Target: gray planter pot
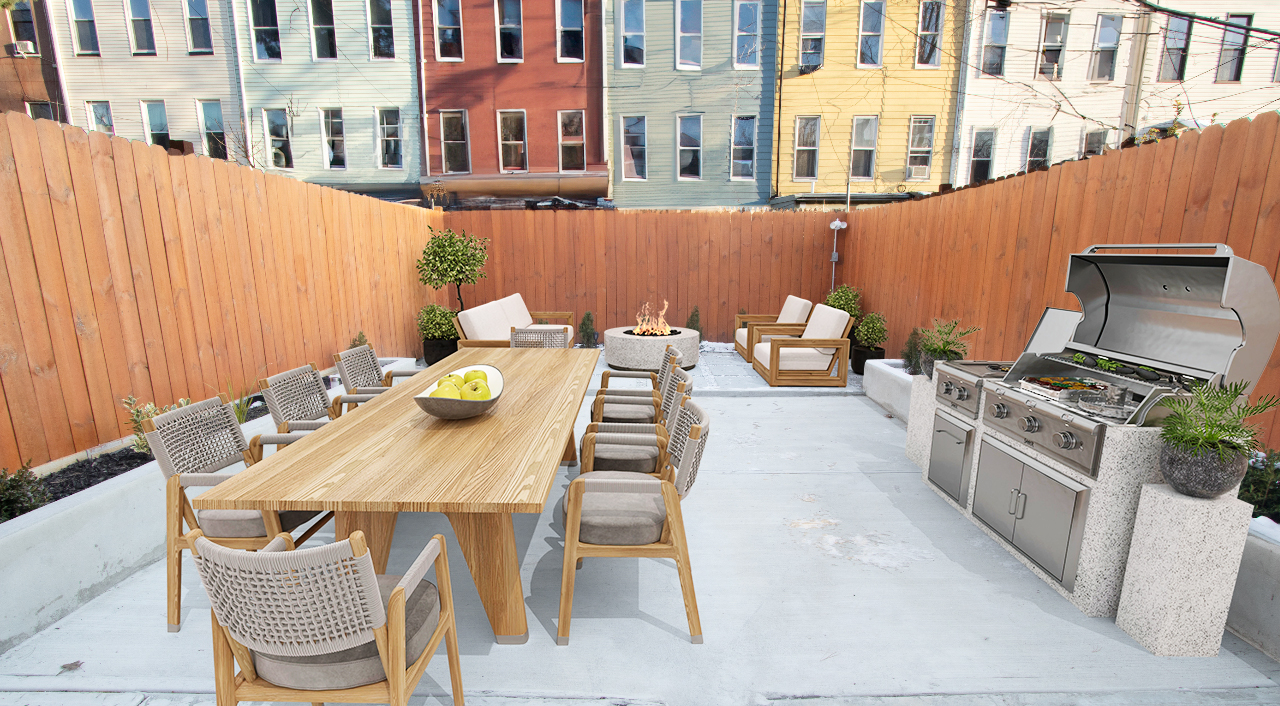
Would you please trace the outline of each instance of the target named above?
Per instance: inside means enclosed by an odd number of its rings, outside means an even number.
[[[1166,482],[1178,492],[1193,497],[1211,499],[1224,494],[1240,484],[1248,470],[1248,454],[1241,452],[1225,463],[1216,453],[1191,454],[1163,444],[1160,454],[1160,468]]]
[[[934,366],[936,361],[961,360],[962,356],[958,354],[950,354],[946,357],[942,358],[935,358],[932,354],[922,350],[920,356],[921,369],[924,375],[932,380],[934,371]]]

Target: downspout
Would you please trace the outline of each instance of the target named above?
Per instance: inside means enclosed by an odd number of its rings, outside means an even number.
[[[972,35],[971,31],[972,23],[970,13],[974,0],[965,3],[965,17],[961,56],[962,57],[957,68],[959,74],[954,121],[952,152],[950,170],[950,182],[954,188],[957,184],[960,150],[963,138],[963,117],[968,73],[967,69],[971,48]]]
[[[606,4],[612,0],[601,0],[601,36],[602,40],[601,49],[601,103],[602,109],[599,121],[601,126],[602,150],[602,156],[606,165],[607,185],[606,198],[613,199],[613,182],[615,163],[612,151],[612,139],[608,88],[609,86],[609,67],[613,65],[608,59],[611,44],[606,19]]]
[[[70,98],[68,94],[61,61],[60,48],[60,42],[55,24],[52,20],[52,16],[47,2],[40,3],[48,30],[53,53],[54,68],[57,78],[60,95],[59,103],[62,122],[71,124]]]
[[[420,0],[412,0],[415,25],[416,61],[415,74],[417,79],[420,131],[421,138],[420,151],[421,164],[418,182],[421,190],[422,177],[430,177],[429,158],[428,121],[425,106],[426,80],[425,73],[425,61],[423,35],[423,14]]]
[[[781,29],[777,34],[778,38],[775,64],[777,68],[775,108],[775,113],[774,117],[776,133],[774,144],[773,183],[772,194],[773,198],[779,195],[780,171],[781,130],[782,126],[781,115],[785,53],[785,45],[787,14],[787,0],[783,0]]]
[[[1139,109],[1141,100],[1143,79],[1145,74],[1147,50],[1150,38],[1151,13],[1142,13],[1138,18],[1133,39],[1134,43],[1127,78],[1123,106],[1121,143],[1136,136]]]
[[[230,16],[232,27],[232,42],[236,57],[235,70],[237,86],[240,103],[240,112],[242,132],[244,139],[244,145],[245,157],[250,167],[255,167],[253,158],[251,137],[246,92],[242,72],[242,61],[238,20],[236,9],[236,0],[229,0]]]

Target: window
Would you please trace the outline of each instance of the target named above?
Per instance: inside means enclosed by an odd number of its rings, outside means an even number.
[[[514,62],[523,60],[522,29],[522,13],[521,0],[495,0],[498,37],[498,62],[509,61]]]
[[[1274,69],[1273,70],[1273,82],[1280,83],[1280,52],[1278,52],[1277,57],[1277,61]]]
[[[859,50],[858,67],[880,67],[882,62],[882,46],[885,2],[881,0],[863,0],[862,5],[859,29]]]
[[[285,109],[269,109],[264,111],[264,125],[266,130],[272,166],[283,169],[292,169],[294,165],[291,148],[290,126]]]
[[[820,121],[819,116],[798,116],[796,119],[794,145],[794,163],[793,178],[799,180],[816,179]]]
[[[878,134],[878,116],[873,116],[854,117],[851,154],[850,177],[854,179],[874,179],[874,174],[876,147]]]
[[[920,4],[920,12],[917,45],[916,67],[939,67],[941,63],[940,36],[943,24],[943,2],[939,0],[926,0]]]
[[[148,142],[154,145],[159,145],[167,149],[170,145],[170,140],[166,109],[163,101],[145,101],[143,105],[143,115]]]
[[[757,123],[756,116],[733,116],[733,125],[730,179],[754,179],[754,164]]]
[[[462,25],[460,6],[460,0],[436,0],[433,16],[437,31],[436,52],[437,60],[444,61],[463,61],[463,48]]]
[[[1051,14],[1044,17],[1044,23],[1040,59],[1039,75],[1050,80],[1058,80],[1062,78],[1063,50],[1065,44],[1068,20],[1068,15]]]
[[[213,53],[212,37],[207,4],[207,0],[184,0],[187,12],[190,48],[190,53],[197,54]]]
[[[1192,24],[1189,18],[1170,16],[1165,32],[1164,50],[1162,55],[1158,77],[1158,81],[1184,81],[1188,51],[1189,39]]]
[[[977,184],[992,178],[992,169],[996,131],[992,129],[975,130],[971,155],[970,172],[970,184]]]
[[[39,44],[35,27],[34,19],[29,2],[24,1],[13,4],[10,14],[12,26],[14,42],[32,42],[34,49],[32,53],[39,54]]]
[[[1249,37],[1248,31],[1229,28],[1225,28],[1216,79],[1217,82],[1237,82],[1241,80],[1246,47]],[[1253,15],[1228,15],[1226,21],[1233,24],[1251,26]]]
[[[526,118],[524,111],[502,111],[498,113],[499,119],[500,159],[500,169],[505,172],[518,172],[527,171],[527,151]]]
[[[584,32],[584,0],[557,0],[558,44],[558,61],[565,62],[572,62],[583,61],[585,56]]]
[[[97,132],[102,132],[114,135],[114,128],[111,110],[109,102],[105,101],[91,101],[86,103],[86,108],[88,116],[90,129]]]
[[[1095,35],[1093,56],[1090,76],[1090,80],[1097,81],[1113,81],[1114,77],[1123,17],[1118,15],[1099,15]]]
[[[1107,135],[1107,130],[1099,130],[1086,133],[1083,155],[1088,156],[1101,155],[1104,151]]]
[[[985,38],[981,68],[982,73],[991,76],[1003,76],[1008,37],[1009,15],[1008,11],[993,11],[988,11]]]
[[[622,0],[622,10],[623,16],[622,31],[621,64],[625,66],[645,66],[645,0]]]
[[[218,159],[227,159],[228,155],[224,129],[222,109],[218,100],[200,102],[202,116],[205,147],[207,156]]]
[[[1031,128],[1028,149],[1028,157],[1025,170],[1029,172],[1048,166],[1051,152],[1052,128]]]
[[[756,69],[760,67],[760,21],[761,3],[757,0],[736,0],[735,5],[735,47],[734,68]]]
[[[392,22],[391,0],[369,0],[370,38],[373,58],[389,59],[395,58],[394,39],[394,30]]]
[[[156,53],[150,10],[148,0],[129,0],[128,4],[130,12],[130,27],[133,40],[133,54],[139,54],[152,55]]]
[[[277,19],[275,0],[250,0],[255,48],[255,56],[257,60],[281,60],[280,36]]]
[[[379,124],[380,168],[402,168],[402,140],[400,120],[400,110],[396,108],[379,108],[378,113]]]
[[[907,179],[927,179],[930,175],[931,168],[935,118],[931,116],[912,116],[911,121]]]
[[[470,173],[467,116],[465,111],[442,111],[440,115],[441,125],[443,169],[444,173]]]
[[[701,179],[701,150],[702,146],[701,133],[702,115],[697,115],[677,116],[678,128],[678,147],[679,179]]]
[[[642,116],[623,116],[622,121],[623,138],[622,143],[623,180],[642,180],[647,179],[646,144],[646,119]]]
[[[560,171],[585,171],[585,127],[584,110],[571,110],[569,111],[558,111],[560,156]]]
[[[325,166],[329,169],[346,169],[345,148],[345,134],[343,112],[341,108],[321,110],[324,145]]]
[[[49,102],[28,102],[26,105],[29,116],[34,119],[40,119],[57,120],[53,103]]]
[[[332,0],[311,0],[310,4],[314,46],[314,59],[337,59],[336,31],[332,4]]]
[[[702,0],[676,0],[677,26],[676,69],[699,70],[701,66],[702,34]]]
[[[99,54],[99,47],[94,14],[91,0],[72,0],[76,41],[76,53],[81,54]]]
[[[811,71],[822,65],[824,58],[826,6],[825,0],[803,0],[801,10],[800,64],[802,72],[807,69]]]

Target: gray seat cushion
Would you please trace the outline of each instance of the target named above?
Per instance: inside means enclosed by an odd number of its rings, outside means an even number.
[[[277,656],[253,652],[254,665],[260,677],[277,686],[305,690],[345,689],[375,683],[386,679],[375,642],[371,641],[363,645],[333,653],[309,657]],[[438,587],[424,579],[406,601],[406,665],[412,664],[421,656],[438,624],[440,611]],[[384,606],[401,577],[379,575],[377,579]]]
[[[659,451],[657,446],[647,446],[623,444],[596,444],[594,454],[594,471],[622,471],[638,473],[655,473]]]
[[[601,422],[653,422],[655,418],[655,411],[649,399],[644,399],[643,403],[635,404],[613,403],[607,403],[603,405]]]
[[[627,492],[584,492],[581,521],[578,540],[587,544],[632,546],[655,543],[661,539],[666,513],[659,487],[660,480],[652,479],[655,487],[653,495]],[[627,472],[593,471],[591,477],[637,479],[637,475]],[[562,522],[566,521],[567,514],[565,501],[562,497],[558,511]]]
[[[197,510],[197,520],[203,533],[209,537],[266,537],[266,529],[261,512],[256,510],[211,509],[213,510]],[[320,514],[318,511],[281,511],[280,518],[283,531],[290,532]]]

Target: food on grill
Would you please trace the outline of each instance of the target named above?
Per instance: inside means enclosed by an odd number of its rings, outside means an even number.
[[[1047,388],[1058,390],[1099,390],[1103,387],[1086,378],[1064,377],[1030,377],[1023,379],[1029,382],[1034,383]]]

